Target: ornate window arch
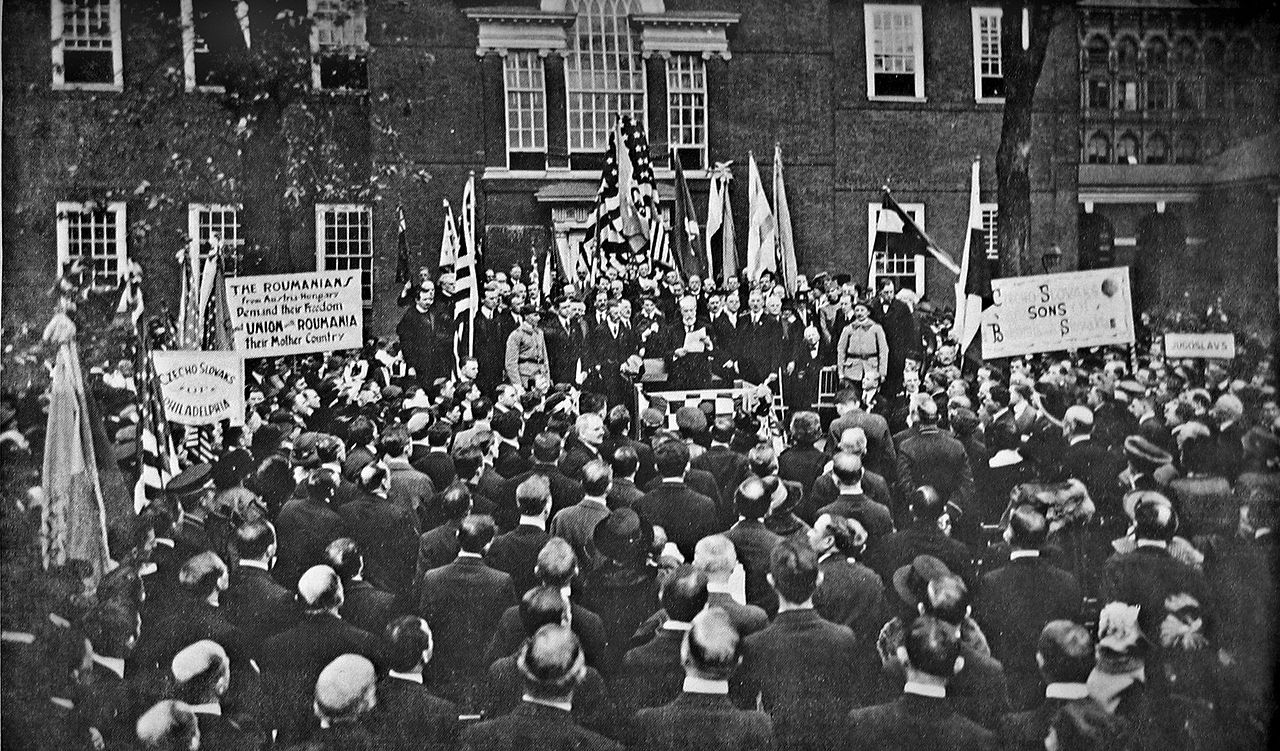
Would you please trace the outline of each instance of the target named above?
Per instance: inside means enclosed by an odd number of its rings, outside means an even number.
[[[1166,68],[1168,64],[1169,49],[1168,44],[1163,37],[1158,36],[1154,36],[1147,39],[1144,45],[1144,57],[1146,65],[1149,70],[1162,70]]]
[[[1167,138],[1163,135],[1159,133],[1154,133],[1148,137],[1145,149],[1145,162],[1149,164],[1163,164],[1169,162],[1169,146]]]
[[[1110,140],[1106,134],[1101,131],[1096,131],[1090,136],[1086,145],[1086,162],[1093,164],[1105,164],[1111,162],[1111,149]]]
[[[1127,131],[1117,139],[1116,146],[1116,162],[1120,164],[1136,164],[1140,160],[1141,152],[1141,146],[1138,137],[1132,132]]]
[[[1085,64],[1088,69],[1092,70],[1105,69],[1109,67],[1110,49],[1110,41],[1101,34],[1093,34],[1087,41],[1085,47]]]

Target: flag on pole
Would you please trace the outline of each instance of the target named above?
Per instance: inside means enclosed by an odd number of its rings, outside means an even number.
[[[469,175],[468,180],[464,187],[461,210],[461,241],[478,259],[480,254],[479,245],[477,239],[476,213],[475,176],[473,170]]]
[[[728,191],[728,187],[733,178],[730,168],[733,162],[718,162],[712,170],[706,234],[707,269],[709,275],[715,276],[719,257],[719,278],[722,280],[737,274],[737,263],[732,212]]]
[[[178,349],[199,349],[203,336],[203,319],[200,295],[201,283],[201,271],[198,244],[193,243],[178,254],[183,267],[182,294],[177,334],[175,344]]]
[[[701,249],[700,232],[692,199],[678,153],[673,149],[671,153],[674,170],[676,195],[672,222],[671,241],[676,261],[685,277],[695,274],[705,276],[708,272],[703,267],[698,250]]]
[[[775,143],[773,179],[773,199],[777,230],[776,234],[777,244],[777,267],[781,274],[781,282],[786,289],[788,296],[794,296],[798,286],[798,267],[788,203],[784,185],[781,148],[779,143]]]
[[[555,250],[549,250],[545,255],[541,277],[541,299],[544,301],[550,301],[555,285],[555,265],[553,261]]]
[[[442,269],[447,268],[451,269],[455,268],[458,262],[458,257],[461,252],[462,240],[459,234],[456,220],[450,204],[447,199],[443,200],[444,220],[439,258],[438,267]]]
[[[49,393],[48,414],[43,461],[42,487],[45,495],[40,534],[41,551],[44,566],[61,565],[75,559],[86,561],[93,567],[95,581],[105,572],[108,559],[105,512],[99,480],[87,399],[76,341],[76,326],[61,306],[43,332],[43,342],[56,351]]]
[[[985,234],[983,229],[979,186],[980,160],[975,158],[972,168],[968,225],[958,281],[955,286],[955,313],[952,335],[959,345],[959,351],[963,353],[980,330],[983,311],[993,304],[989,269],[983,248]]]
[[[223,268],[223,247],[218,238],[214,235],[212,256],[205,261],[200,288],[202,319],[202,335],[198,349],[205,351],[228,351],[233,349],[232,325],[230,319]],[[222,441],[222,424],[216,423],[195,427],[188,426],[184,439],[184,446],[190,463],[214,462],[219,457]]]
[[[454,309],[454,354],[456,364],[460,367],[463,358],[472,355],[474,348],[474,319],[479,307],[479,290],[477,278],[478,274],[474,241],[474,224],[467,217],[474,217],[474,173],[471,173],[464,191],[462,209],[464,231],[455,264]]]
[[[877,220],[877,228],[872,249],[872,270],[876,254],[891,255],[921,255],[928,253],[954,274],[960,274],[960,268],[948,254],[941,250],[906,211],[905,212],[885,187]]]
[[[764,271],[776,272],[776,254],[777,250],[776,227],[774,216],[769,206],[756,161],[753,153],[749,153],[749,223],[746,273],[749,281],[758,281]]]
[[[396,208],[397,222],[397,240],[398,250],[395,280],[396,284],[403,284],[409,281],[411,274],[410,252],[408,247],[406,222],[402,206],[398,204]]]

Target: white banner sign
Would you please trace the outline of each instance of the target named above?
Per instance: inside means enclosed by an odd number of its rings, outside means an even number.
[[[1164,352],[1167,359],[1201,358],[1222,359],[1232,359],[1236,356],[1234,335],[1230,333],[1167,333],[1164,337]]]
[[[1118,267],[1097,270],[1017,277],[992,280],[994,305],[983,313],[981,332],[983,357],[987,359],[1118,344],[1131,344],[1135,341],[1128,267]]]
[[[227,419],[235,426],[243,424],[245,412],[244,395],[245,389],[243,359],[239,352],[212,351],[152,351],[152,357],[159,382],[168,420],[181,424],[194,426],[212,424]]]
[[[239,277],[226,280],[228,302],[234,327],[235,348],[246,357],[264,357],[360,348],[362,344],[363,306],[359,270]]]

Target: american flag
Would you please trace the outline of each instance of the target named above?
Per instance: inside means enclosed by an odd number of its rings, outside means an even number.
[[[463,357],[472,356],[474,341],[474,319],[479,307],[479,291],[477,279],[477,252],[475,238],[475,203],[474,172],[469,177],[463,196],[462,213],[463,237],[457,238],[458,244],[455,267],[454,304],[454,352],[456,364],[460,367]],[[447,222],[452,225],[452,212],[450,208]]]
[[[162,496],[168,483],[178,472],[175,450],[165,413],[160,385],[151,356],[150,334],[144,323],[145,308],[141,291],[141,267],[133,263],[117,312],[129,315],[134,333],[135,391],[139,419],[137,439],[137,460],[139,476],[134,488],[134,506],[137,513],[152,501]]]
[[[577,269],[579,279],[591,283],[602,272],[604,263],[626,266],[638,265],[645,260],[664,270],[677,268],[666,229],[660,214],[658,192],[645,133],[633,115],[622,116],[610,138],[591,228],[578,258]]]
[[[199,253],[197,247],[186,247],[177,255],[182,269],[182,296],[175,344],[178,349],[197,349],[203,337],[200,294],[201,282]]]
[[[207,351],[224,351],[233,349],[231,327],[222,264],[222,247],[215,237],[213,254],[205,263],[200,292],[203,304],[202,323],[202,333],[199,350]],[[222,424],[217,423],[188,429],[183,442],[190,463],[213,462],[218,458],[222,440]]]

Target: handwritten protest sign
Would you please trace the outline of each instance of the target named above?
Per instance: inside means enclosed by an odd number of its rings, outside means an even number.
[[[205,351],[152,351],[152,358],[160,385],[167,418],[172,422],[194,426],[212,424],[227,419],[234,425],[243,425],[245,411],[243,359],[239,352]]]
[[[1006,278],[992,281],[994,305],[984,311],[981,332],[983,358],[997,358],[1044,352],[1133,343],[1135,339],[1128,267],[1116,267],[1096,270]]]
[[[363,306],[359,270],[240,277],[226,280],[227,294],[234,330],[235,349],[247,357],[276,356],[358,348],[362,345]]]

